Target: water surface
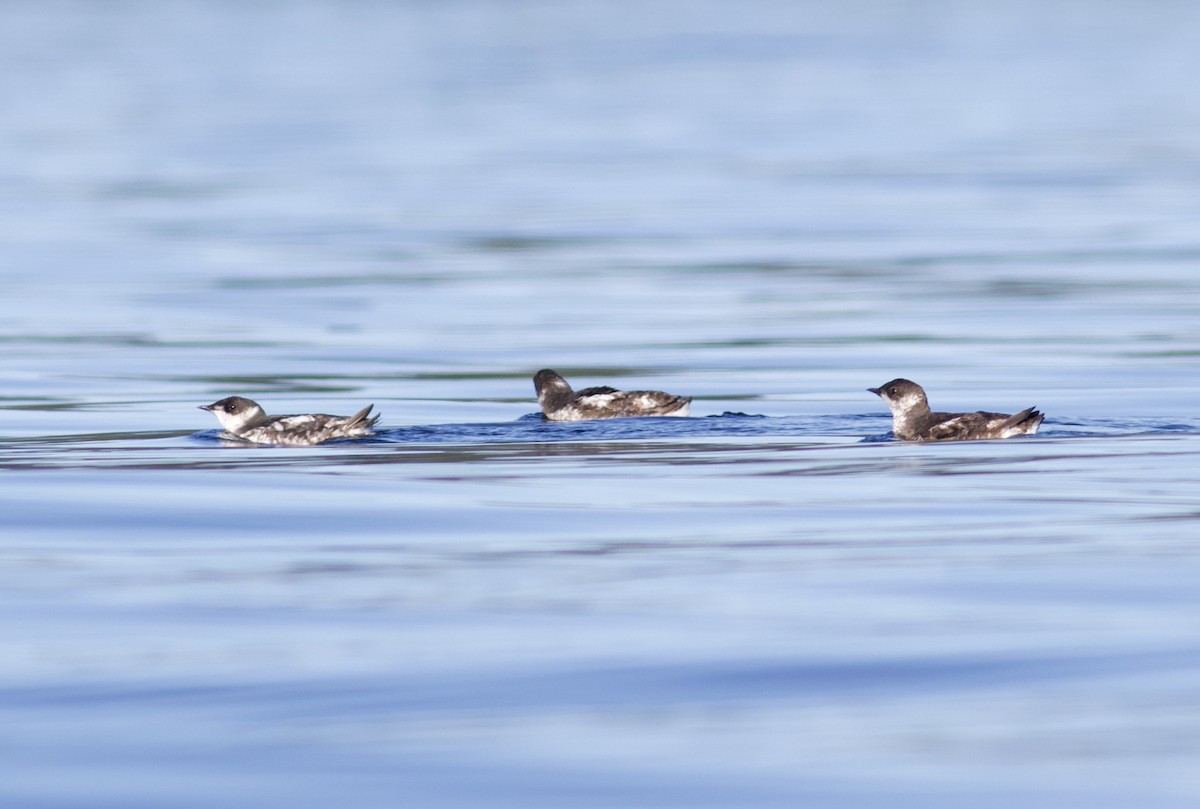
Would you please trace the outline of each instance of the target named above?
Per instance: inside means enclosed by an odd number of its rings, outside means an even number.
[[[274,806],[991,806],[1192,807],[1200,797],[1200,644],[1198,637],[1200,394],[1200,195],[1197,11],[1189,4],[775,3],[503,3],[62,3],[9,3],[0,14],[0,281],[0,804],[43,807]],[[1049,415],[1038,437],[934,446],[891,441],[885,407],[865,390],[899,375],[921,381],[939,410],[1040,408]],[[303,449],[227,446],[198,406],[236,392],[279,412],[352,412],[371,402],[384,414],[376,438]],[[581,385],[657,388],[694,397],[693,418],[550,425],[536,417],[531,374],[546,366]]]

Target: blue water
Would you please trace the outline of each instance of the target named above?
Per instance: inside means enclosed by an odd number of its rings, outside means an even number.
[[[0,11],[0,806],[24,807],[1065,807],[1195,807],[1200,801],[1200,412],[1200,93],[1200,8],[1187,3],[715,2],[78,2],[7,2]],[[1035,438],[925,445],[890,441],[887,410],[866,390],[898,375],[922,382],[938,410],[1041,408],[1048,418]],[[377,438],[301,449],[225,445],[202,405],[229,394],[252,396],[274,413],[382,411]],[[693,417],[551,425],[537,418],[531,374],[547,366],[577,384],[659,389],[694,397]]]

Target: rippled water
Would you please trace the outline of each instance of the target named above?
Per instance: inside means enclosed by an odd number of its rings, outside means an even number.
[[[1200,239],[1200,179],[1199,12],[1187,3],[802,3],[366,2],[105,4],[9,2],[0,15],[0,644],[0,803],[6,806],[581,806],[1193,807],[1200,798],[1200,497]],[[887,410],[865,389],[902,374],[923,383],[939,410],[1040,408],[1049,416],[1036,438],[924,445],[890,441]],[[371,402],[383,413],[378,437],[305,449],[226,446],[200,405],[237,392],[277,412],[351,412]],[[530,376],[548,366],[574,381],[694,395],[693,418],[554,424],[538,419]]]

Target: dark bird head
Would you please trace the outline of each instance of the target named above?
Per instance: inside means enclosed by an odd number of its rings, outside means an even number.
[[[877,388],[867,388],[868,391],[877,395],[886,402],[893,413],[898,412],[923,411],[928,410],[928,403],[926,395],[921,386],[907,379],[899,378],[890,381]]]
[[[220,400],[209,405],[200,406],[200,409],[208,411],[215,415],[223,428],[227,431],[235,434],[261,420],[266,418],[266,414],[258,404],[251,400],[237,396],[232,396]]]
[[[549,369],[544,369],[537,372],[533,378],[534,385],[540,399],[543,395],[543,392],[564,392],[569,394],[573,392],[571,387],[563,377],[554,371]]]
[[[544,369],[536,373],[533,380],[539,404],[545,414],[548,409],[556,409],[569,401],[575,393],[568,382],[554,370]]]

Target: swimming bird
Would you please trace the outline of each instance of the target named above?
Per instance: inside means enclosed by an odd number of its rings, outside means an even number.
[[[890,408],[893,418],[893,434],[897,439],[921,441],[987,439],[1007,438],[1035,433],[1045,416],[1032,407],[1012,415],[987,412],[955,413],[931,412],[925,392],[921,386],[907,379],[897,378],[886,383],[879,388],[866,389],[881,397]]]
[[[683,417],[688,415],[691,398],[678,396],[658,391],[621,391],[611,387],[603,386],[574,391],[564,378],[553,370],[543,369],[534,376],[533,381],[544,418],[553,421],[574,421],[628,417],[661,416]]]
[[[270,416],[254,401],[238,396],[231,396],[199,408],[215,415],[228,437],[251,443],[296,446],[312,446],[332,439],[365,437],[371,435],[379,416],[368,417],[373,404],[348,417],[318,414]]]

